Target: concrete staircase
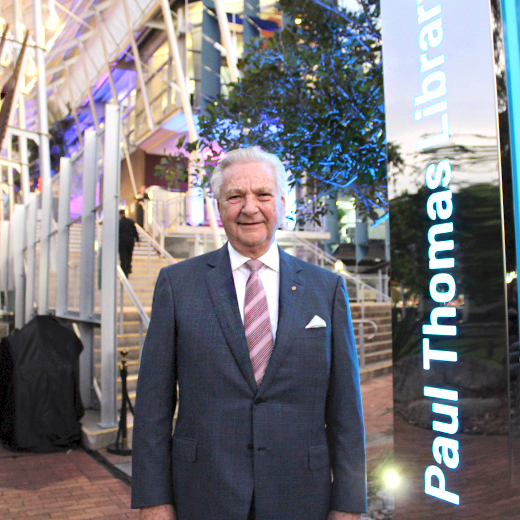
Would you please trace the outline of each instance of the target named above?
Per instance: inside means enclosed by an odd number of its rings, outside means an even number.
[[[374,330],[370,324],[364,325],[365,338],[365,367],[361,369],[361,381],[367,380],[391,372],[392,368],[391,311],[390,303],[382,303],[364,302],[364,318],[373,321],[377,324],[377,335],[371,340],[366,339]],[[117,351],[127,350],[128,372],[127,384],[130,400],[134,403],[139,366],[140,348],[139,315],[130,297],[118,282],[118,324]],[[132,269],[129,280],[135,293],[146,313],[150,316],[155,283],[161,268],[169,265],[170,261],[160,255],[143,233],[141,240],[134,250]],[[69,310],[79,310],[79,273],[81,234],[81,224],[74,224],[70,230],[69,263],[69,285],[68,290]],[[94,374],[99,384],[101,379],[100,346],[100,333],[99,328],[94,341]],[[91,445],[94,449],[113,441],[115,431],[102,430],[97,438],[95,433],[89,436],[93,440]],[[94,312],[99,314],[102,295],[98,281],[98,274],[97,270],[94,282]],[[51,309],[56,298],[55,289],[55,281],[56,273],[51,270],[49,274],[49,302]],[[353,321],[361,319],[361,303],[350,303]],[[94,411],[94,415],[86,429],[96,429],[99,419]],[[359,324],[355,322],[354,327],[359,355]],[[117,377],[118,404],[121,404],[121,380]],[[102,441],[103,435],[113,435],[107,443]],[[128,414],[129,429],[133,422],[131,414]],[[290,252],[303,256],[301,251],[294,249]],[[147,331],[143,328],[143,341]],[[96,255],[96,269],[99,260]],[[98,244],[102,236],[97,236]]]
[[[117,349],[119,353],[124,350],[128,351],[127,360],[128,373],[127,384],[129,396],[133,404],[135,398],[135,392],[139,367],[140,348],[139,343],[139,315],[127,292],[123,289],[123,318],[121,331],[121,284],[118,283],[118,317],[117,328],[118,332]],[[159,256],[153,247],[143,237],[134,249],[132,264],[132,272],[129,277],[131,285],[146,313],[150,316],[155,283],[161,268],[169,265],[169,261]],[[99,382],[101,369],[100,360],[100,337],[98,333],[95,337],[94,350],[95,376]],[[121,403],[121,381],[118,374],[117,384],[118,388],[118,403]],[[143,326],[143,342],[146,335],[146,330]],[[122,356],[117,356],[119,362]]]
[[[364,324],[365,342],[365,367],[359,371],[362,381],[390,373],[392,369],[391,308],[389,303],[381,303],[365,302],[364,316],[377,324],[377,335],[372,339],[366,339],[373,331],[373,327],[368,324]],[[125,293],[124,302],[124,312],[123,333],[118,333],[118,351],[128,350],[128,378],[127,382],[130,399],[134,402],[139,364],[139,320],[137,312]],[[161,267],[167,265],[167,261],[157,257],[151,259],[151,269],[149,269],[147,258],[136,255],[133,261],[133,271],[129,278],[146,312],[150,315],[153,291],[158,273]],[[100,372],[99,355],[99,338],[96,338],[95,349],[95,373],[99,380]],[[361,304],[351,303],[351,311],[353,320],[361,319]],[[359,355],[359,323],[354,323],[355,336]],[[120,393],[120,378],[118,378],[118,403],[121,399]]]
[[[365,367],[361,369],[361,380],[365,380],[392,372],[391,310],[390,303],[365,302],[364,318],[377,323],[377,335],[371,340],[366,339],[374,330],[370,324],[364,324],[365,340]],[[133,272],[129,275],[129,280],[146,313],[150,316],[155,283],[160,269],[170,263],[167,259],[161,257],[147,239],[146,235],[142,233],[141,240],[134,249],[132,266]],[[118,334],[117,351],[128,350],[128,387],[130,398],[134,402],[139,363],[139,315],[126,291],[122,290],[122,329],[121,325],[121,286],[118,282]],[[78,289],[79,269],[73,270],[80,264],[81,224],[74,224],[70,229],[69,264],[69,310],[79,310],[79,300]],[[355,322],[361,318],[361,304],[353,302],[351,294],[351,310],[359,356],[359,324]],[[95,337],[94,352],[95,376],[100,382],[100,335],[99,330]],[[50,271],[49,298],[51,306],[55,301],[55,272]],[[95,312],[100,313],[101,292],[99,289],[96,276],[94,295]],[[118,402],[121,401],[120,388],[121,382],[118,376]],[[301,250],[293,250],[289,251],[304,257]],[[147,331],[143,327],[143,341]],[[100,242],[101,236],[95,237]]]

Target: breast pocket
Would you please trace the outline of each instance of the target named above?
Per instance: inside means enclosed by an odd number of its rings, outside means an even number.
[[[330,327],[321,327],[319,328],[304,329],[295,336],[299,339],[305,339],[314,340],[312,339],[318,340],[330,336]]]
[[[197,440],[175,437],[173,437],[172,442],[172,458],[183,461],[188,462],[195,462],[197,459]]]

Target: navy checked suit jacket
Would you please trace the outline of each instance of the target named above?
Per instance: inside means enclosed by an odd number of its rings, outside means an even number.
[[[254,488],[257,520],[326,520],[329,510],[364,512],[366,508],[366,482],[364,432],[356,349],[345,284],[340,276],[293,257],[280,250],[280,291],[278,329],[273,352],[261,386],[256,386],[237,300],[227,247],[162,269],[156,283],[151,319],[142,355],[135,407],[133,443],[132,508],[172,503],[179,520],[246,520]],[[325,328],[304,328],[316,314],[326,322]],[[172,439],[172,419],[178,401],[178,415]]]

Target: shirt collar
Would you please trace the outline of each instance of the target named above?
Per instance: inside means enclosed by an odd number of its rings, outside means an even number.
[[[278,246],[276,240],[274,240],[269,249],[264,255],[258,258],[267,267],[279,273],[279,266],[280,262]],[[234,271],[246,263],[250,259],[235,250],[229,241],[227,242],[232,271]]]

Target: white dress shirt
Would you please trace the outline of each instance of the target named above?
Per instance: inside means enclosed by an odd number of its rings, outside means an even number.
[[[258,273],[264,287],[266,294],[271,323],[271,328],[274,342],[276,335],[278,318],[279,296],[279,282],[280,260],[278,247],[275,240],[268,251],[262,256],[257,259],[265,264],[259,269]],[[231,265],[237,297],[242,322],[244,322],[244,308],[246,284],[250,274],[250,269],[244,264],[251,259],[237,252],[228,241],[228,247]]]

